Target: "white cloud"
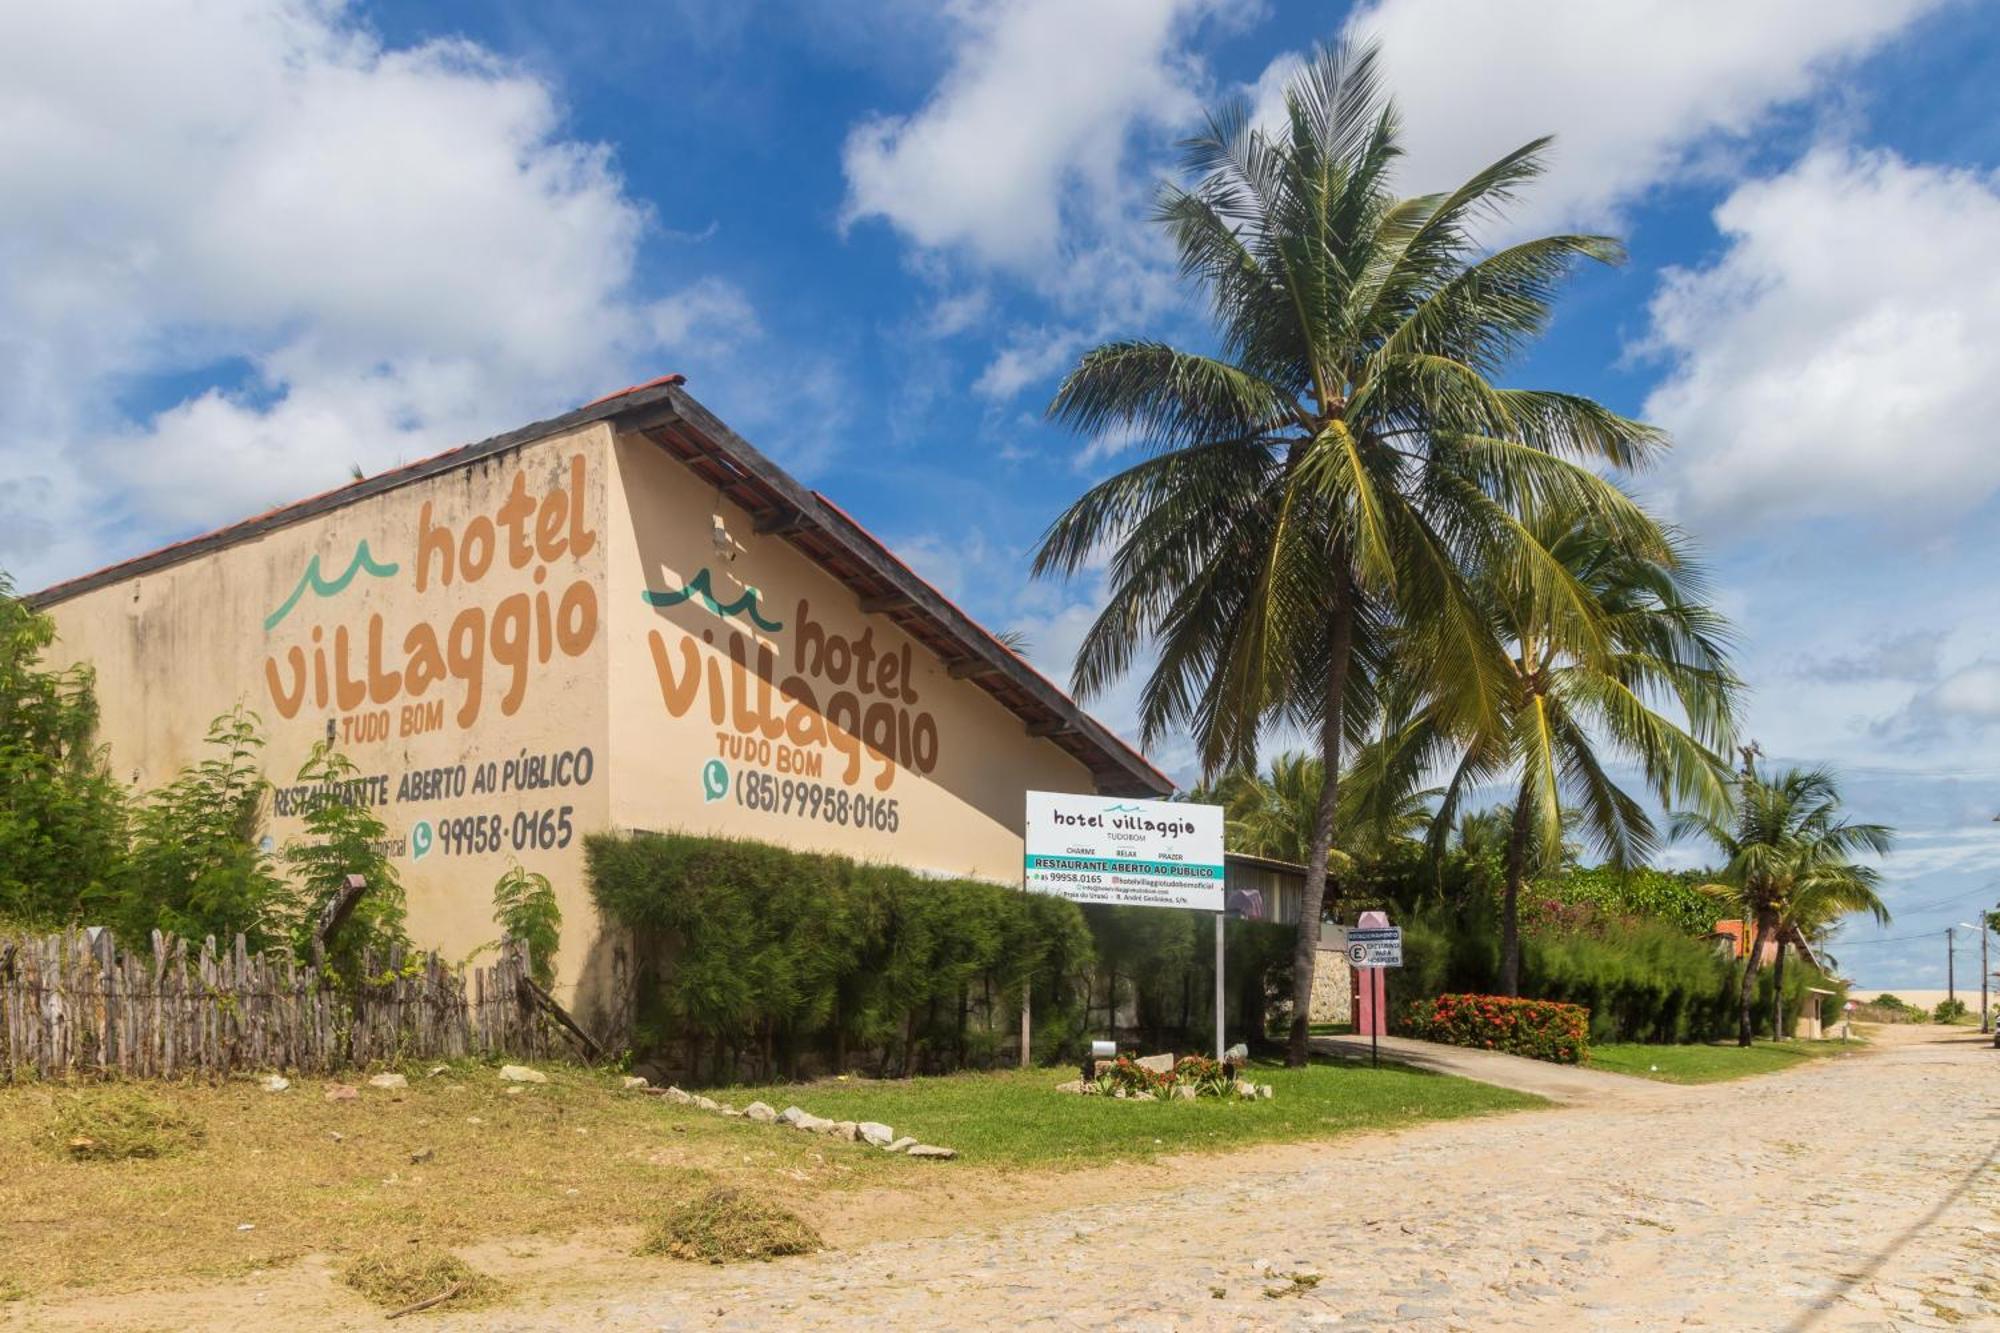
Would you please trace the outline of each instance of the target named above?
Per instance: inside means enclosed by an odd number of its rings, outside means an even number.
[[[1178,45],[1187,25],[1214,0],[1103,0],[1084,6],[1061,0],[999,0],[951,8],[959,29],[950,67],[922,108],[907,116],[874,116],[853,127],[843,154],[849,190],[844,219],[883,218],[920,246],[964,251],[979,261],[1024,271],[1051,261],[1065,243],[1065,221],[1075,215],[1116,215],[1126,208],[1131,188],[1122,174],[1131,137],[1137,129],[1182,123],[1198,111],[1196,72]]]
[[[369,471],[547,413],[659,368],[655,357],[721,325],[754,335],[755,318],[734,288],[699,280],[677,296],[651,302],[633,290],[634,257],[653,220],[625,188],[606,147],[564,138],[564,108],[542,80],[463,40],[386,48],[337,0],[153,0],[145,4],[18,7],[0,20],[0,518],[0,557],[28,586],[157,539],[340,481],[351,462]],[[204,393],[172,386],[221,380],[232,387]]]
[[[1777,176],[1740,185],[1714,214],[1729,247],[1711,266],[1669,272],[1652,304],[1651,345],[1671,359],[1671,373],[1646,401],[1646,415],[1671,430],[1677,441],[1671,473],[1682,511],[1714,533],[1751,519],[1835,516],[1934,532],[2000,490],[2000,460],[1985,425],[2000,415],[2000,380],[1992,375],[1990,348],[2000,344],[2000,262],[1991,241],[2000,231],[2000,176],[1907,162],[1891,153],[1822,148]]]
[[[1773,108],[1811,94],[1843,62],[1866,53],[1941,0],[1551,0],[1372,0],[1349,18],[1347,32],[1382,39],[1385,76],[1403,114],[1408,162],[1402,184],[1412,191],[1448,188],[1525,141],[1556,133],[1552,171],[1531,189],[1511,223],[1521,231],[1616,224],[1621,209],[1660,183],[1701,170],[1714,152],[1763,124]],[[1289,57],[1280,60],[1258,85],[1264,105],[1272,105]]]
[[[1016,330],[974,383],[973,391],[980,396],[999,401],[1011,399],[1029,385],[1046,379],[1069,367],[1087,340],[1076,330],[1036,328]]]

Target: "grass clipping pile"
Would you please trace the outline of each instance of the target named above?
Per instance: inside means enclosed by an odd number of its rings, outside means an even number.
[[[780,1206],[731,1188],[715,1187],[664,1215],[649,1233],[638,1252],[643,1255],[663,1255],[684,1260],[717,1264],[813,1253],[823,1248],[822,1238],[807,1222]]]
[[[342,1271],[342,1282],[394,1316],[449,1305],[461,1309],[490,1304],[502,1291],[501,1284],[447,1252],[407,1246],[401,1250],[384,1250],[365,1254],[351,1261]]]
[[[115,1161],[163,1158],[201,1146],[206,1133],[199,1123],[170,1106],[131,1088],[72,1093],[58,1102],[49,1132],[58,1150],[74,1161]]]

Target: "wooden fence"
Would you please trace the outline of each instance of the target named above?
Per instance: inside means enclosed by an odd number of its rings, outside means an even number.
[[[90,929],[37,938],[0,939],[0,1078],[124,1075],[138,1077],[221,1076],[250,1069],[322,1073],[383,1062],[482,1056],[547,1057],[562,1044],[535,995],[525,945],[506,940],[492,965],[467,969],[448,967],[431,955],[407,965],[401,950],[363,960],[368,981],[353,993],[330,985],[282,950],[251,955],[241,935],[224,951],[210,937],[191,955],[186,941],[153,933],[150,952],[120,949],[108,930]]]

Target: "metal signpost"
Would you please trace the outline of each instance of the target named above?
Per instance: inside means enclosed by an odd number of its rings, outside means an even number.
[[[1220,806],[1030,791],[1026,793],[1024,889],[1082,902],[1175,908],[1216,912],[1217,987],[1216,1056],[1220,1061],[1224,1048],[1222,996],[1224,881],[1223,812]],[[1028,999],[1023,992],[1021,1065],[1030,1063]]]
[[[1402,937],[1400,927],[1384,925],[1354,926],[1348,930],[1346,952],[1350,965],[1357,969],[1379,969],[1402,966]],[[1382,1021],[1380,1013],[1374,1011],[1368,1024],[1371,1043],[1371,1067],[1379,1067],[1379,1032]],[[1370,976],[1367,983],[1374,988],[1376,979]]]

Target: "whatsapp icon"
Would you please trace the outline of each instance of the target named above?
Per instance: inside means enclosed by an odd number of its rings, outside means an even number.
[[[434,834],[430,821],[420,819],[411,829],[410,844],[414,859],[420,860],[432,850]]]
[[[702,779],[705,799],[708,803],[720,800],[728,794],[730,782],[728,769],[720,759],[711,759],[703,766]]]

